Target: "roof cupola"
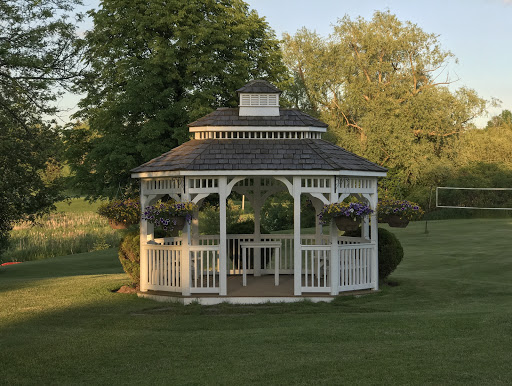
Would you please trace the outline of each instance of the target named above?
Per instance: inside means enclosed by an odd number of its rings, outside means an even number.
[[[265,80],[254,80],[237,90],[239,97],[239,116],[279,116],[279,95],[281,94],[281,90],[280,90]]]

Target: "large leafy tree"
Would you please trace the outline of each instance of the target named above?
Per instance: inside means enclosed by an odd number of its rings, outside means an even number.
[[[0,251],[6,246],[9,231],[15,221],[47,211],[58,196],[58,191],[54,178],[48,178],[48,170],[56,167],[56,144],[59,139],[56,132],[44,118],[56,112],[53,102],[72,77],[76,75],[76,50],[73,46],[75,35],[75,22],[68,17],[76,3],[72,0],[1,0],[0,5],[0,217]]]
[[[512,170],[512,113],[508,110],[503,110],[502,113],[491,118],[487,124],[486,129],[475,129],[467,130],[462,136],[458,148],[456,161],[458,165],[466,166],[476,162],[484,162],[490,164],[494,164]]]
[[[94,22],[94,29],[87,33],[83,42],[90,71],[81,80],[78,88],[87,95],[80,103],[81,111],[76,115],[89,125],[69,132],[69,146],[73,158],[76,186],[92,197],[113,196],[130,189],[133,183],[128,170],[169,150],[188,138],[186,124],[220,106],[235,106],[234,91],[253,78],[265,78],[278,84],[284,80],[285,70],[275,35],[266,22],[240,0],[171,0],[166,2],[138,0],[104,0],[99,10],[89,13]]]
[[[330,126],[334,141],[342,146],[375,162],[391,169],[390,174],[396,186],[405,187],[417,181],[422,171],[453,157],[454,144],[465,129],[470,126],[471,119],[483,111],[485,103],[474,91],[463,87],[453,91],[448,87],[453,81],[447,74],[446,68],[453,55],[441,48],[436,35],[427,33],[412,23],[402,22],[388,12],[376,12],[370,21],[360,18],[353,20],[347,16],[339,20],[329,38],[325,39],[305,29],[299,30],[295,36],[285,35],[284,50],[286,63],[297,81],[296,87],[303,90],[298,99],[315,109]]]

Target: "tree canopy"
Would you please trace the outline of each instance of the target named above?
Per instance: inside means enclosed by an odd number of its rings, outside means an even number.
[[[5,247],[8,233],[14,221],[43,212],[49,208],[58,196],[58,190],[53,177],[48,180],[46,171],[55,166],[57,149],[58,135],[44,118],[49,114],[55,113],[56,109],[53,103],[61,90],[69,85],[69,80],[76,75],[77,51],[73,44],[75,37],[75,24],[68,18],[76,2],[72,0],[2,0],[0,4],[0,201],[0,251]]]
[[[427,33],[411,22],[402,22],[389,12],[376,12],[370,21],[360,17],[354,20],[347,16],[339,20],[329,38],[325,39],[306,29],[299,30],[295,36],[284,35],[284,57],[296,81],[295,88],[302,91],[296,94],[295,100],[315,110],[330,126],[332,137],[341,146],[390,169],[390,174],[396,185],[406,185],[416,182],[422,170],[453,156],[454,143],[463,131],[471,125],[471,119],[482,113],[486,103],[472,90],[463,87],[453,91],[448,87],[453,81],[446,73],[446,67],[453,56],[451,52],[442,49],[436,35]]]
[[[104,0],[99,10],[90,12],[95,27],[85,35],[82,43],[89,69],[77,86],[86,95],[79,105],[81,109],[76,116],[87,122],[89,127],[69,132],[69,142],[72,158],[77,161],[72,167],[76,175],[76,187],[93,197],[112,196],[130,189],[133,182],[130,177],[129,170],[169,150],[188,139],[186,124],[208,113],[216,107],[236,105],[234,91],[251,79],[264,78],[278,84],[285,80],[286,69],[283,64],[277,39],[267,23],[242,0],[205,1],[201,0],[156,2],[137,0]]]

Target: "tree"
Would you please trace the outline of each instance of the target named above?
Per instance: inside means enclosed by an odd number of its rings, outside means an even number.
[[[503,110],[499,115],[492,117],[490,121],[488,121],[486,128],[497,127],[501,126],[506,127],[507,127],[512,130],[512,112],[509,110]]]
[[[485,129],[472,129],[468,130],[462,135],[457,147],[457,152],[456,163],[460,166],[467,166],[474,163],[482,162],[506,167],[512,170],[512,116],[511,112],[503,109],[502,113],[491,118]]]
[[[2,0],[0,4],[0,202],[0,251],[6,247],[9,232],[14,222],[28,216],[34,216],[47,211],[58,196],[58,186],[54,177],[48,178],[47,170],[58,168],[56,143],[60,140],[58,134],[43,117],[57,112],[53,104],[62,88],[67,86],[69,81],[76,73],[77,50],[73,46],[75,25],[67,19],[76,1],[70,0]]]
[[[480,114],[485,107],[485,102],[472,90],[463,87],[453,92],[448,87],[453,81],[444,73],[453,54],[441,48],[436,35],[426,33],[417,26],[409,22],[404,23],[388,12],[376,12],[370,22],[362,18],[352,20],[347,16],[339,20],[329,38],[325,39],[302,28],[294,37],[286,36],[284,46],[285,60],[295,78],[298,78],[311,105],[317,108],[323,120],[329,123],[333,139],[342,146],[379,164],[389,168],[395,186],[405,187],[417,181],[419,176],[424,169],[453,157],[453,146],[462,132],[470,125],[471,119]]]
[[[82,108],[76,116],[88,122],[90,137],[84,136],[87,153],[82,155],[82,163],[72,166],[76,174],[75,185],[93,197],[112,196],[130,189],[135,182],[131,180],[129,170],[167,151],[189,138],[186,125],[218,106],[236,106],[234,91],[251,79],[265,78],[278,84],[284,80],[285,68],[282,61],[277,40],[266,22],[240,0],[224,0],[220,1],[202,0],[160,2],[136,0],[106,0],[101,3],[102,9],[90,13],[95,25],[83,41],[89,70],[77,86],[87,95],[78,105]]]

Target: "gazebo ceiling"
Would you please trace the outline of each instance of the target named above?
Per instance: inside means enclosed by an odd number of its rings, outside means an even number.
[[[320,139],[207,139],[203,140],[192,140],[132,170],[132,173],[138,173],[162,171],[174,171],[251,170],[322,170],[331,171],[342,170],[372,172],[387,172],[384,168],[328,142]]]

